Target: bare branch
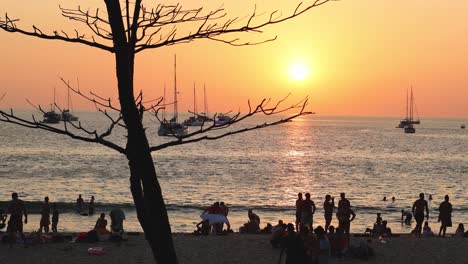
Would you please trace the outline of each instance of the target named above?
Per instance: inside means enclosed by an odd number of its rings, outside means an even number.
[[[44,39],[55,40],[61,40],[67,42],[84,44],[85,45],[94,47],[111,52],[113,52],[113,47],[100,43],[96,42],[94,39],[90,40],[85,39],[83,35],[76,34],[76,37],[71,37],[62,30],[60,34],[58,31],[54,31],[53,34],[47,34],[43,33],[40,29],[33,25],[33,30],[31,31],[24,30],[17,27],[15,22],[20,21],[17,19],[10,19],[6,13],[4,18],[0,18],[0,28],[8,32],[19,33],[25,35],[36,37]]]
[[[0,110],[0,121],[3,122],[10,123],[29,128],[39,129],[67,136],[71,138],[76,139],[87,142],[92,142],[100,144],[115,150],[120,153],[125,154],[125,149],[112,142],[105,140],[104,137],[107,136],[107,131],[99,136],[96,132],[91,132],[83,129],[80,124],[76,125],[71,122],[64,122],[64,129],[62,129],[42,123],[38,122],[33,115],[33,121],[26,120],[15,115],[11,108],[9,113]],[[78,135],[70,132],[66,126],[66,124],[72,124],[76,128],[80,130],[85,132],[86,134],[93,135],[93,137],[87,137]]]
[[[250,100],[248,103],[249,107],[249,112],[243,115],[239,112],[232,117],[230,121],[219,126],[215,121],[217,114],[214,115],[213,122],[205,128],[203,123],[199,130],[192,132],[185,136],[173,136],[177,139],[157,146],[151,147],[151,151],[155,151],[176,145],[179,145],[196,142],[203,140],[215,140],[227,136],[267,127],[270,126],[282,124],[299,116],[313,114],[315,113],[305,111],[305,108],[308,104],[308,99],[307,97],[292,105],[291,106],[280,109],[281,104],[289,97],[289,93],[286,97],[280,100],[272,107],[267,107],[267,106],[271,99],[263,99],[253,110],[250,104]],[[293,115],[286,118],[271,123],[267,123],[224,133],[220,135],[213,136],[207,135],[196,138],[192,138],[195,136],[222,129],[224,129],[255,115],[262,114],[266,116],[282,113],[294,109],[299,109],[299,113]]]
[[[224,43],[235,46],[256,45],[276,40],[276,36],[268,39],[255,42],[242,42],[239,38],[225,39],[220,37],[230,33],[248,32],[261,33],[261,29],[269,25],[280,23],[298,16],[308,11],[313,8],[335,0],[316,0],[304,7],[303,3],[299,3],[291,14],[284,17],[277,10],[270,13],[266,21],[256,22],[261,15],[257,14],[256,7],[252,13],[242,26],[234,26],[235,23],[239,22],[239,18],[229,19],[225,22],[220,24],[216,22],[210,23],[212,21],[217,21],[227,15],[222,8],[212,11],[205,15],[201,15],[202,8],[196,9],[182,10],[179,5],[171,6],[161,6],[160,4],[156,10],[147,11],[143,9],[139,24],[142,28],[141,36],[136,39],[143,42],[136,45],[135,54],[144,50],[182,43],[187,43],[200,38],[204,38]],[[179,36],[176,28],[171,29],[169,33],[160,35],[159,39],[153,38],[156,34],[162,32],[161,28],[173,24],[178,24],[187,23],[201,21],[197,29],[193,32]],[[155,30],[151,33],[146,32],[151,29]],[[141,40],[146,38],[146,42]]]

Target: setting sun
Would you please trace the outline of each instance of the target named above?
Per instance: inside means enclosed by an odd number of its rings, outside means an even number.
[[[302,64],[297,64],[293,65],[290,71],[291,77],[295,80],[303,80],[307,77],[308,73],[308,69]]]

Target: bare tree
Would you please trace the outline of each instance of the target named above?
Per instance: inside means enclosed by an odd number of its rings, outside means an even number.
[[[97,9],[85,10],[80,7],[73,9],[60,7],[63,17],[85,24],[89,30],[88,35],[75,30],[71,33],[60,29],[47,34],[34,25],[28,30],[17,26],[18,19],[10,18],[7,13],[0,20],[0,28],[7,32],[18,33],[34,37],[82,44],[115,54],[116,72],[118,87],[119,105],[114,105],[111,99],[107,99],[93,93],[86,94],[64,82],[73,91],[96,105],[97,109],[109,119],[110,124],[107,130],[100,132],[85,127],[81,124],[65,121],[59,126],[48,125],[39,121],[33,116],[31,120],[17,116],[13,111],[0,111],[0,121],[7,122],[30,128],[40,129],[68,136],[75,139],[101,144],[125,155],[129,162],[130,174],[130,187],[139,221],[145,233],[146,238],[152,249],[155,260],[159,263],[178,263],[173,244],[169,222],[160,186],[156,174],[151,152],[172,146],[207,140],[213,140],[227,136],[283,123],[301,115],[310,114],[306,112],[307,98],[291,106],[283,107],[284,99],[274,104],[266,99],[252,107],[249,102],[249,112],[245,114],[237,113],[231,121],[224,125],[217,125],[213,122],[185,136],[175,137],[173,141],[156,146],[150,146],[142,121],[144,113],[150,112],[156,116],[159,110],[165,106],[161,104],[161,99],[144,102],[142,91],[135,98],[134,83],[134,59],[136,54],[145,50],[171,45],[190,42],[196,39],[208,39],[236,46],[258,44],[274,40],[276,37],[256,42],[243,41],[236,37],[226,38],[234,33],[261,33],[262,28],[269,25],[283,22],[305,13],[332,0],[314,0],[307,4],[299,4],[289,15],[282,15],[277,10],[266,16],[259,16],[255,10],[246,18],[227,18],[227,12],[222,8],[206,11],[202,8],[184,9],[180,4],[170,5],[160,4],[150,9],[142,5],[142,0],[137,0],[133,3],[128,0],[122,1],[123,9],[119,0],[104,0],[106,12]],[[208,133],[230,126],[256,114],[272,115],[296,108],[300,109],[298,113],[276,121],[214,135]],[[126,146],[121,146],[108,140],[108,137],[117,126],[125,128],[127,139]],[[118,115],[110,114],[114,110]]]

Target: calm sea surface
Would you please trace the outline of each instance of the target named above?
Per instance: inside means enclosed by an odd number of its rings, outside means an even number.
[[[468,129],[460,130],[460,125],[468,120],[446,119],[423,119],[415,134],[404,134],[402,130],[395,128],[400,118],[309,116],[281,125],[213,141],[183,145],[155,152],[153,156],[168,208],[173,232],[192,232],[203,209],[216,201],[224,201],[231,209],[229,218],[236,231],[247,219],[247,209],[252,208],[261,218],[263,222],[294,221],[294,204],[297,192],[310,192],[318,208],[314,218],[314,226],[324,225],[322,203],[326,193],[339,198],[339,192],[346,192],[357,215],[351,229],[360,233],[375,220],[375,215],[379,211],[395,232],[409,232],[411,228],[399,223],[401,209],[409,209],[420,192],[433,195],[434,200],[430,202],[430,224],[437,230],[437,209],[445,194],[449,194],[454,208],[453,223],[468,222]],[[97,198],[96,211],[108,213],[113,207],[122,207],[127,213],[126,230],[141,230],[136,218],[129,189],[129,171],[126,160],[121,154],[96,144],[86,143],[38,130],[0,123],[0,208],[5,208],[12,192],[18,192],[33,214],[25,230],[33,230],[39,227],[38,213],[43,196],[49,196],[52,202],[57,202],[61,213],[59,230],[85,231],[93,227],[97,216],[80,216],[73,213],[74,202],[80,193],[87,201],[92,194]],[[107,119],[97,113],[80,112],[79,116],[84,126],[94,127],[104,130]],[[152,144],[159,144],[170,140],[156,136],[157,123],[149,119],[145,121]],[[118,129],[111,139],[117,142],[124,143],[123,131]],[[241,127],[264,122],[264,118],[255,118],[237,126]],[[395,202],[381,200],[384,196],[397,198]],[[27,111],[20,115],[31,116]]]

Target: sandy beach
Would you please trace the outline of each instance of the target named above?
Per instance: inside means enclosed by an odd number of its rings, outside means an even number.
[[[129,236],[129,240],[119,245],[106,241],[91,244],[85,243],[51,243],[27,247],[19,244],[14,245],[11,250],[7,244],[0,244],[0,263],[4,264],[29,263],[41,264],[68,263],[72,264],[93,263],[153,263],[151,252],[144,239],[142,233],[138,236]],[[180,263],[244,263],[267,264],[278,263],[280,250],[272,248],[269,243],[269,235],[255,235],[235,234],[227,236],[210,236],[204,237],[187,234],[175,234],[174,238]],[[404,236],[396,238],[391,238],[385,245],[373,239],[370,245],[375,250],[375,256],[365,263],[466,263],[466,252],[468,252],[468,239],[461,239],[449,237],[443,238],[417,238]],[[108,254],[99,256],[87,254],[87,249],[91,247],[104,247]],[[333,260],[333,262],[356,263],[366,262],[361,260]],[[352,243],[358,243],[365,238],[356,238],[352,238]]]

